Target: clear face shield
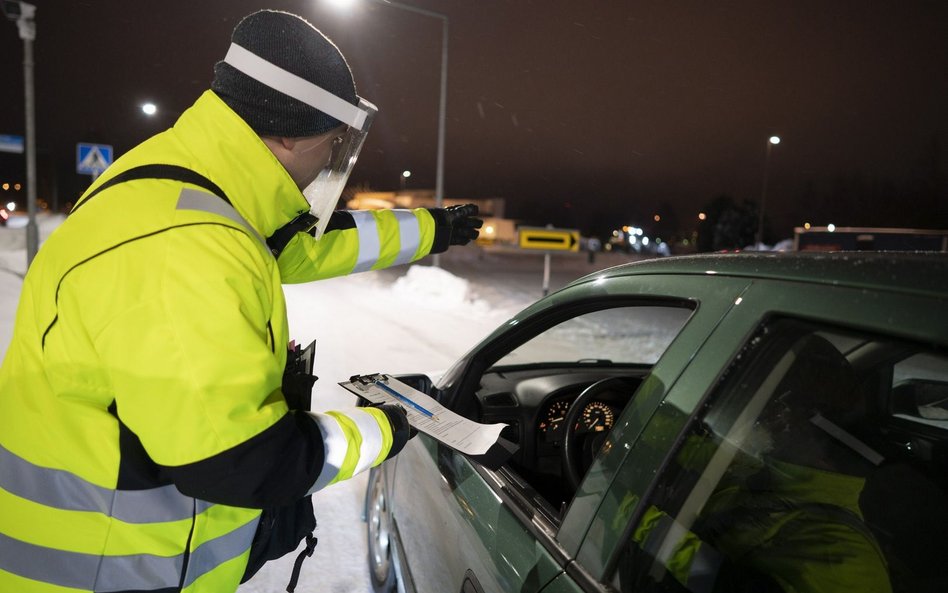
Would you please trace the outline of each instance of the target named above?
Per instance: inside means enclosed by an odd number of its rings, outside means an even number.
[[[232,43],[225,57],[224,61],[255,80],[304,103],[330,116],[348,127],[344,135],[334,140],[329,162],[312,183],[303,189],[303,194],[310,205],[310,212],[318,221],[314,229],[316,239],[321,237],[343,191],[366,137],[369,128],[377,112],[377,107],[360,97],[358,105],[353,105],[328,91],[267,61],[237,44]]]
[[[361,150],[371,124],[377,112],[377,107],[361,98],[357,108],[365,114],[361,127],[350,125],[345,133],[334,141],[330,158],[325,168],[317,175],[316,179],[303,189],[302,193],[310,205],[310,213],[318,220],[312,232],[317,240],[321,237],[331,216],[337,205]]]

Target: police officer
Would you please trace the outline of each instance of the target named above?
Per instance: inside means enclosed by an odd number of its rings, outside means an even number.
[[[376,465],[400,451],[410,435],[405,414],[396,407],[356,408],[324,413],[289,409],[282,388],[289,336],[282,284],[302,282],[406,263],[477,238],[476,207],[438,209],[332,212],[376,110],[357,94],[348,65],[335,44],[302,18],[284,12],[258,11],[236,26],[225,58],[215,66],[213,84],[170,128],[131,150],[101,175],[39,252],[24,282],[14,333],[0,372],[0,591],[232,591],[264,561],[294,548],[313,523],[308,494]]]

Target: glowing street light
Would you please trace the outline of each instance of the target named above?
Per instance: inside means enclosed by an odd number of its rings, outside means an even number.
[[[142,112],[149,116],[154,116],[157,112],[157,107],[154,103],[146,102],[141,107]]]
[[[411,175],[411,171],[409,170],[404,170],[401,174],[400,179],[400,183],[402,191],[403,190],[405,189],[407,180]]]
[[[772,147],[780,143],[781,139],[775,135],[769,138],[766,147],[764,170],[761,197],[759,208],[759,217],[755,241],[756,245],[758,246],[762,245],[765,204],[766,200],[767,186]]]

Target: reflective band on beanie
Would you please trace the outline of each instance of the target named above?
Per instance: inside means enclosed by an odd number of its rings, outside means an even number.
[[[246,75],[271,88],[300,101],[350,126],[361,130],[368,114],[364,111],[320,87],[260,57],[239,45],[232,43],[223,61]]]

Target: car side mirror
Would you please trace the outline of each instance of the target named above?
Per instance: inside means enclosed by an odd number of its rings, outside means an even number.
[[[440,402],[441,392],[434,387],[433,382],[427,375],[421,374],[403,374],[399,375],[392,375],[392,377],[429,396]]]

